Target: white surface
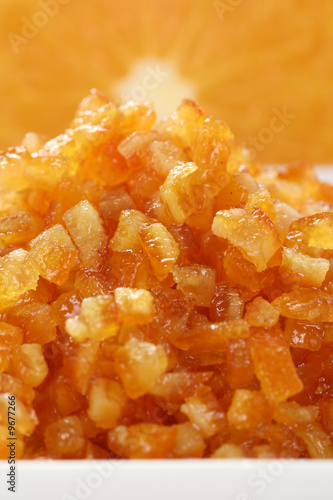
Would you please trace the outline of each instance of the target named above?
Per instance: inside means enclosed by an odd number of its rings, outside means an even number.
[[[275,460],[184,460],[122,461],[19,461],[17,467],[17,490],[16,494],[6,491],[5,478],[9,465],[5,462],[0,463],[0,500],[11,499],[22,500],[199,500],[333,500],[333,461],[291,460],[287,461]]]
[[[333,500],[333,460],[323,461],[315,460],[183,460],[129,461],[125,460],[115,461],[18,461],[16,465],[16,493],[7,491],[6,474],[10,471],[7,461],[0,461],[0,499],[31,500],[254,500]],[[333,183],[333,167],[318,167],[318,172],[322,180]]]

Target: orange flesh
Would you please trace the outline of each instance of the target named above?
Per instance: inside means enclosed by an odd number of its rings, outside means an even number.
[[[226,123],[210,118],[198,104],[186,99],[171,116],[155,126],[155,112],[149,104],[117,106],[95,90],[81,104],[71,128],[46,144],[40,136],[27,135],[23,146],[1,153],[0,292],[0,458],[7,459],[7,394],[16,396],[16,432],[20,457],[83,458],[289,457],[333,458],[333,413],[332,400],[333,333],[332,267],[333,189],[317,181],[310,167],[298,163],[271,170],[251,161],[246,151],[233,145],[233,136]],[[293,196],[295,184],[301,188],[301,197]]]

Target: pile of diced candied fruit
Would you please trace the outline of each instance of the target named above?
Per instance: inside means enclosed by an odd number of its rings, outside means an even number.
[[[186,99],[168,118],[155,126],[155,112],[149,104],[117,105],[95,90],[82,102],[70,129],[50,142],[38,134],[27,134],[21,146],[0,153],[0,459],[8,458],[8,398],[15,395],[15,432],[17,439],[17,458],[187,458],[191,457],[234,458],[250,457],[267,458],[333,458],[333,187],[318,181],[309,164],[295,163],[282,167],[262,167],[250,158],[248,152],[236,144],[226,123],[209,117],[199,105]]]

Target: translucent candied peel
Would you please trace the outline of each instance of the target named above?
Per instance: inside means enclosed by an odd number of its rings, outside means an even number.
[[[16,396],[16,427],[18,458],[250,458],[333,458],[333,448],[333,189],[317,180],[310,166],[300,162],[278,168],[260,166],[235,140],[227,124],[211,117],[196,103],[185,99],[174,113],[156,125],[154,108],[148,103],[118,106],[101,93],[93,90],[82,102],[69,130],[48,142],[37,134],[27,134],[21,146],[0,153],[1,202],[0,207],[0,458],[6,459],[8,394]]]

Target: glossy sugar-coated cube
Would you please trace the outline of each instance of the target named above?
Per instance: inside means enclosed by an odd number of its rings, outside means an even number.
[[[107,231],[113,232],[116,228],[118,223],[120,213],[124,210],[130,210],[134,208],[133,201],[131,197],[128,192],[122,189],[120,189],[115,191],[103,193],[99,200],[99,210],[105,225]]]
[[[250,385],[254,378],[254,367],[248,338],[229,338],[227,344],[226,354],[227,366],[227,379],[229,384],[232,389],[243,388]]]
[[[323,212],[321,213],[317,213],[310,216],[301,218],[293,222],[290,227],[288,235],[285,241],[285,245],[289,248],[295,248],[311,255],[311,247],[324,250],[333,250],[333,237],[332,233],[333,223],[333,213],[329,212]],[[317,251],[317,256],[319,256]]]
[[[196,395],[190,397],[185,399],[185,403],[181,407],[181,412],[187,416],[191,423],[197,426],[200,430],[203,437],[208,438],[225,428],[227,424],[225,414],[223,411],[219,402],[210,388],[206,386],[201,386],[198,390]]]
[[[252,213],[240,208],[238,208],[218,212],[215,217],[212,228],[213,233],[218,236],[226,239],[240,250],[246,259],[253,263],[258,271],[262,271],[267,268],[267,263],[280,247],[281,243],[274,225],[264,212],[259,208],[255,208]]]
[[[82,299],[81,308],[79,315],[67,319],[65,325],[66,330],[76,342],[82,342],[88,339],[99,341],[115,336],[119,332],[119,327],[117,315],[117,310],[113,296],[99,296]]]
[[[172,270],[173,278],[177,284],[177,288],[190,298],[193,298],[198,306],[209,307],[214,296],[216,271],[208,266],[194,264],[182,267],[175,265]]]
[[[307,349],[311,351],[318,351],[321,347],[325,334],[325,328],[323,324],[319,324],[303,321],[301,321],[289,318],[285,318],[284,325],[284,336],[287,342],[290,346],[303,349]]]
[[[24,213],[16,215],[8,217],[0,218],[0,250],[1,250],[11,245],[18,245],[22,246],[36,236],[41,228],[38,219],[33,217],[30,213]]]
[[[292,291],[281,295],[272,302],[272,305],[278,310],[282,316],[299,320],[303,320],[313,322],[333,322],[333,299],[331,295],[320,290],[309,288],[296,288]]]
[[[117,309],[118,320],[125,323],[146,324],[152,322],[155,313],[154,300],[152,294],[147,290],[120,287],[115,290],[114,298]]]
[[[89,381],[93,373],[99,346],[98,342],[92,340],[88,340],[78,344],[70,344],[66,350],[63,357],[63,372],[65,378],[73,389],[82,394],[86,394],[87,393]]]
[[[250,429],[256,427],[261,424],[266,422],[270,422],[272,418],[272,409],[265,395],[259,391],[253,391],[245,389],[237,389],[234,393],[232,401],[227,413],[227,418],[230,423],[238,429]]]
[[[259,186],[253,176],[246,172],[242,172],[232,175],[228,174],[224,175],[224,182],[216,198],[216,209],[217,211],[245,205],[250,195],[258,192]]]
[[[159,398],[164,399],[170,402],[180,402],[189,397],[192,396],[198,387],[205,384],[213,374],[210,372],[190,372],[181,371],[168,373],[161,376],[150,393]]]
[[[141,341],[133,337],[123,346],[118,349],[115,356],[115,365],[116,371],[122,382],[124,388],[127,394],[130,398],[135,399],[150,392],[154,387],[162,374],[166,372],[168,365],[168,358],[163,346]]]
[[[333,446],[331,440],[324,430],[322,426],[319,422],[314,422],[307,424],[299,425],[295,428],[295,432],[304,442],[307,448],[310,458],[329,459],[333,459]]]
[[[114,381],[103,378],[93,380],[90,386],[88,395],[89,401],[89,406],[87,412],[90,419],[95,422],[97,426],[106,429],[116,427],[127,400],[127,398],[120,384]]]
[[[55,340],[56,336],[56,321],[50,305],[37,302],[32,299],[30,301],[26,300],[21,304],[16,305],[8,314],[8,319],[14,324],[20,327],[24,330],[24,343],[28,343],[30,344],[37,343],[43,345]]]
[[[176,445],[177,435],[177,430],[176,426],[164,426],[151,423],[141,423],[129,427],[121,426],[117,427],[108,433],[108,448],[112,451],[119,457],[124,458],[140,459],[145,458],[149,459],[162,458],[172,458],[172,453]]]
[[[98,270],[102,266],[104,259],[104,254],[106,247],[106,238],[103,226],[99,215],[96,209],[86,200],[85,200],[66,212],[63,217],[67,228],[74,242],[77,246],[79,250],[80,258],[84,267]]]
[[[300,213],[294,209],[291,205],[278,200],[274,200],[274,208],[276,216],[275,226],[278,232],[280,238],[282,242],[284,241],[289,232],[289,229],[292,223],[300,217]]]
[[[317,421],[319,417],[319,408],[316,406],[302,406],[293,401],[294,402],[290,402],[284,401],[279,404],[274,413],[274,417],[273,417],[276,422],[283,423],[292,426],[300,424],[306,424]]]
[[[145,224],[150,222],[149,217],[136,210],[125,210],[120,213],[119,222],[116,231],[110,243],[110,247],[113,251],[118,252],[130,250],[137,251],[141,249],[141,241],[139,235],[140,229],[144,227]]]
[[[249,194],[245,207],[245,208],[251,212],[257,207],[261,209],[270,219],[274,224],[276,221],[276,213],[273,200],[269,192],[266,188],[261,187],[255,192]]]
[[[311,257],[307,255],[298,252],[291,248],[283,248],[283,259],[280,268],[280,275],[291,284],[313,287],[320,287],[324,281],[330,266],[330,263],[328,259]]]
[[[232,288],[225,282],[216,283],[214,296],[211,302],[210,309],[210,318],[212,322],[223,321],[228,320],[241,319],[243,315],[244,307],[244,301],[240,292],[236,289]]]
[[[37,387],[42,383],[48,374],[49,370],[42,352],[42,348],[40,344],[23,344],[12,349],[12,368],[13,374],[32,387]]]
[[[12,325],[12,324],[4,322],[0,322],[0,346],[13,347],[22,344],[24,335],[23,331],[20,327]]]
[[[271,403],[278,403],[287,399],[303,390],[303,385],[298,375],[288,347],[282,335],[281,331],[277,329],[254,328],[250,338],[250,344],[254,365],[255,373],[261,384],[262,390]]]
[[[201,433],[197,427],[193,424],[189,422],[185,422],[185,423],[174,426],[177,430],[176,442],[172,454],[173,458],[202,458],[206,445]]]
[[[251,326],[264,327],[272,327],[278,322],[279,318],[279,311],[272,306],[271,303],[260,296],[253,299],[246,307],[246,312],[244,317]]]
[[[149,259],[150,262],[156,276],[160,280],[165,279],[172,270],[175,263],[179,255],[179,246],[167,229],[161,223],[155,223],[148,225],[146,225],[140,230],[139,234],[143,249]]]
[[[75,416],[70,416],[55,421],[47,426],[44,433],[44,440],[47,451],[54,458],[81,458],[85,450],[87,442],[79,417]]]
[[[3,310],[15,304],[18,298],[28,290],[35,290],[37,286],[39,275],[35,262],[27,251],[22,249],[18,249],[13,251],[6,255],[0,258],[0,310]]]
[[[207,115],[204,109],[194,101],[185,98],[180,105],[169,117],[165,119],[157,126],[158,130],[167,133],[175,143],[189,154],[192,154],[193,146],[198,130],[207,117]]]

